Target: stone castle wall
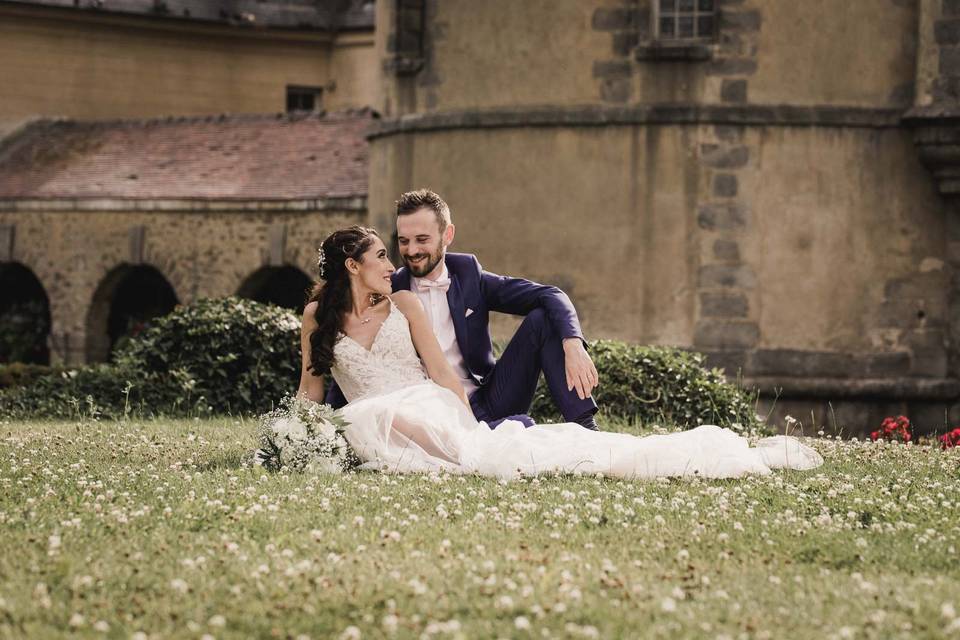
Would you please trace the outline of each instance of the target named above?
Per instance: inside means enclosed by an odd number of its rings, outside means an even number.
[[[378,225],[389,225],[392,200],[404,189],[427,185],[448,198],[458,227],[457,248],[477,253],[489,269],[560,284],[571,292],[590,337],[610,337],[695,348],[762,391],[776,421],[789,411],[819,425],[835,421],[861,431],[885,413],[910,410],[929,429],[960,418],[951,333],[953,273],[948,246],[954,224],[902,118],[924,89],[917,77],[930,76],[928,42],[940,3],[863,0],[842,5],[768,0],[720,1],[718,43],[663,51],[651,37],[649,1],[526,2],[520,12],[507,2],[425,2],[421,65],[413,72],[399,64],[398,38],[377,37],[384,69],[384,115],[371,147],[370,213]],[[377,25],[398,25],[391,3],[382,3]]]

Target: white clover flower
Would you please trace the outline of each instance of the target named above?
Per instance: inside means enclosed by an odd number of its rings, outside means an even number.
[[[666,597],[661,600],[661,610],[665,612],[672,612],[676,611],[677,607],[677,603],[674,599],[670,597]]]
[[[529,619],[524,616],[519,616],[514,619],[514,625],[517,630],[524,631],[528,631],[532,628]]]

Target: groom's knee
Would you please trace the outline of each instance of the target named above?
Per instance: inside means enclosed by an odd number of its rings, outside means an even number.
[[[546,313],[543,309],[537,308],[528,313],[521,324],[520,331],[528,332],[534,340],[542,344],[547,339],[551,338],[553,332]]]

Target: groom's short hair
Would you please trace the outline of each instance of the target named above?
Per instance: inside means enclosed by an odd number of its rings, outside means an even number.
[[[414,191],[410,191],[402,194],[396,203],[396,216],[408,215],[425,208],[432,210],[435,214],[441,235],[445,230],[447,225],[451,223],[451,217],[449,207],[439,195],[428,189],[419,189]]]

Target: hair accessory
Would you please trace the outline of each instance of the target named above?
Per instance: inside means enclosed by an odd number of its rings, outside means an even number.
[[[325,255],[324,250],[321,246],[318,250],[318,256],[317,261],[319,272],[320,277],[323,278],[325,277]]]

